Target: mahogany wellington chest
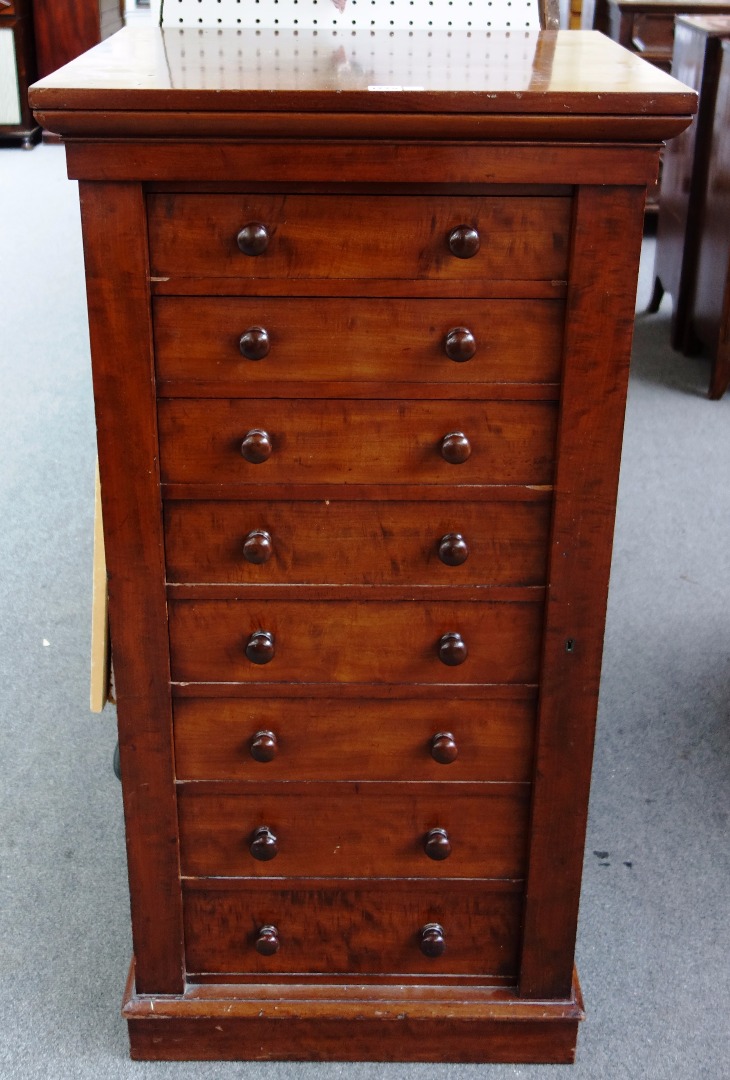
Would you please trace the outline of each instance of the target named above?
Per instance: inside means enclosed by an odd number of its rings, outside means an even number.
[[[646,188],[655,178],[660,143],[689,124],[695,94],[597,33],[179,31],[128,28],[36,86],[31,97],[40,122],[66,138],[69,174],[80,181],[135,953],[124,1003],[135,1058],[270,1058],[570,1062],[582,1013],[574,948],[626,381]]]

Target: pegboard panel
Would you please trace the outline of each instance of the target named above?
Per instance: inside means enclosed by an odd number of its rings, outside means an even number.
[[[398,89],[421,89],[425,72],[438,82],[439,89],[453,91],[481,91],[487,83],[494,90],[519,91],[531,83],[537,38],[537,32],[511,33],[511,41],[506,43],[502,35],[486,31],[455,35],[455,40],[423,33],[394,37],[382,32],[303,31],[297,34],[261,28],[253,37],[240,28],[238,33],[220,33],[202,49],[197,34],[165,32],[165,62],[173,86],[180,88],[245,89],[306,90],[336,78],[339,88]],[[523,41],[521,53],[515,47],[515,37]],[[202,56],[205,60],[205,71],[200,68]]]
[[[522,30],[539,28],[539,0],[163,0],[160,4],[160,24],[165,27],[195,27],[272,29],[407,30]]]

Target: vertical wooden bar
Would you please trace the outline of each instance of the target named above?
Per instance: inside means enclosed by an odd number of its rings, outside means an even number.
[[[109,650],[108,604],[106,562],[104,547],[99,469],[97,460],[95,481],[94,528],[92,601],[91,636],[90,708],[91,712],[101,712],[108,700],[110,655]]]
[[[80,184],[105,543],[109,590],[109,614],[116,687],[134,937],[137,991],[173,994],[184,990],[182,912],[172,748],[172,728],[161,504],[159,485],[154,377],[145,206],[140,183]]]
[[[615,510],[645,194],[644,187],[582,187],[576,192],[566,324],[564,385],[561,407],[556,485],[535,768],[532,819],[519,993],[526,997],[565,998],[570,997],[577,920]]]

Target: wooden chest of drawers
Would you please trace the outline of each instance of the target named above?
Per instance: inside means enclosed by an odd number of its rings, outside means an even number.
[[[623,410],[645,190],[655,174],[659,140],[686,126],[694,99],[682,86],[593,33],[459,41],[465,66],[487,64],[478,91],[449,91],[436,68],[408,73],[409,92],[382,94],[314,71],[323,39],[296,34],[298,73],[266,67],[256,87],[232,70],[221,89],[204,89],[219,37],[184,31],[201,70],[185,68],[184,90],[141,67],[140,56],[182,48],[175,34],[124,32],[113,46],[117,75],[102,86],[94,73],[113,47],[103,47],[35,88],[32,101],[44,123],[67,136],[70,172],[81,184],[135,950],[125,1007],[134,1056],[145,1058],[278,1058],[570,1062],[582,1009],[573,957]],[[256,45],[294,47],[287,35],[239,35],[244,59]],[[490,48],[509,55],[507,88],[490,83]],[[390,37],[373,34],[367,44],[392,51]]]

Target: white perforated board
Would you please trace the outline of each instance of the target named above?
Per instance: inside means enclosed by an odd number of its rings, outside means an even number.
[[[488,30],[522,30],[539,28],[539,0],[163,0],[160,4],[160,25],[167,27],[186,27],[310,29]]]

